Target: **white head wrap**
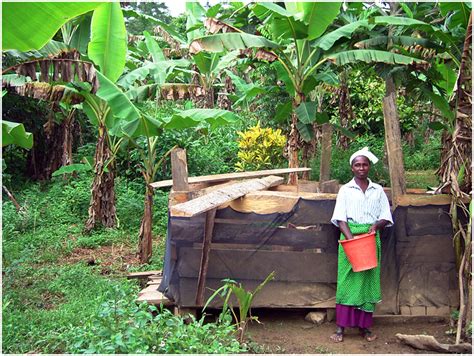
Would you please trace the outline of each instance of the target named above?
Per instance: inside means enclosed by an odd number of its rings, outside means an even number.
[[[366,157],[374,164],[378,162],[378,158],[371,152],[369,151],[368,147],[365,147],[351,155],[349,162],[351,166],[353,161],[357,156],[364,156]]]

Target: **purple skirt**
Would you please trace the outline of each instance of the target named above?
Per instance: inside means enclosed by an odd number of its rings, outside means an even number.
[[[373,323],[372,312],[368,312],[358,309],[354,307],[340,304],[336,304],[336,322],[337,326],[342,327],[349,327],[370,328]]]

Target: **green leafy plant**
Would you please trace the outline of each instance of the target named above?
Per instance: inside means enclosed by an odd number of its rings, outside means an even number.
[[[236,164],[236,169],[240,171],[265,169],[277,167],[282,165],[284,160],[282,153],[286,142],[286,137],[282,134],[280,129],[264,128],[260,127],[260,123],[256,123],[258,124],[244,132],[237,132],[240,137],[238,141],[239,149],[238,156],[239,160]]]
[[[228,319],[226,318],[230,310],[236,322],[235,326],[237,327],[238,339],[240,343],[244,343],[244,337],[246,328],[249,321],[253,320],[258,321],[258,318],[250,314],[251,305],[255,297],[262,288],[270,281],[274,279],[275,273],[273,270],[262,283],[258,285],[254,291],[247,291],[242,285],[242,284],[230,279],[224,279],[225,284],[213,293],[204,306],[203,311],[209,305],[216,296],[220,296],[223,300],[223,308],[219,318],[220,323]],[[239,316],[234,311],[230,300],[233,294],[237,300],[239,311]]]

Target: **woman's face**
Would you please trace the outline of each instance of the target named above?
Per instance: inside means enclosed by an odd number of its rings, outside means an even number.
[[[360,179],[366,179],[370,170],[370,163],[367,157],[363,156],[356,156],[352,162],[351,169],[355,177],[359,178]]]

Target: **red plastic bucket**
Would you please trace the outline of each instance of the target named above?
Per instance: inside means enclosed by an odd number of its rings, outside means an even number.
[[[342,246],[347,257],[352,266],[352,270],[355,272],[358,272],[371,269],[377,267],[376,244],[375,233],[358,235],[354,236],[354,239],[348,240],[340,240],[339,242]]]

